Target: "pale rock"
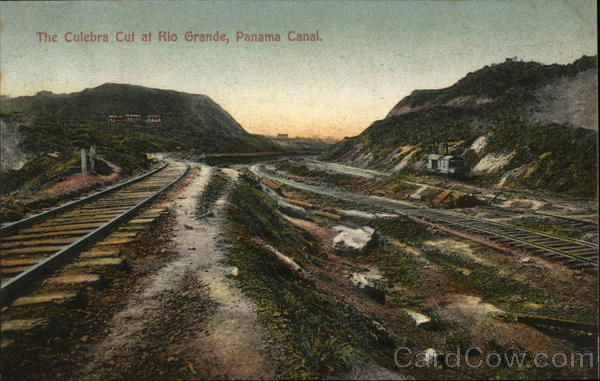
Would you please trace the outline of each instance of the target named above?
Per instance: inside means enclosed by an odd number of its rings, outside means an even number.
[[[425,315],[415,311],[409,309],[405,309],[404,312],[406,312],[415,322],[417,326],[431,322],[431,318]]]
[[[333,228],[333,230],[336,234],[333,239],[332,245],[335,250],[342,252],[361,253],[365,252],[374,246],[375,246],[377,239],[376,230],[368,226],[365,226],[357,228],[353,228],[345,226],[339,225]]]

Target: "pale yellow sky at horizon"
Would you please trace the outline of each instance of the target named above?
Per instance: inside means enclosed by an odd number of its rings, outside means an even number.
[[[108,82],[124,83],[207,95],[224,108],[249,132],[273,135],[286,132],[291,136],[345,137],[358,134],[376,120],[382,119],[395,104],[416,89],[430,89],[450,86],[470,71],[513,57],[545,63],[569,63],[582,56],[597,54],[596,5],[593,1],[565,2],[550,0],[532,2],[475,0],[450,2],[424,1],[324,2],[281,1],[277,2],[181,2],[9,2],[0,3],[0,92],[9,96],[32,95],[41,90],[63,93],[76,92]],[[184,42],[184,33],[189,30],[198,33],[225,32],[232,41],[228,44]],[[62,38],[67,31],[105,33],[111,38],[109,43],[67,43]],[[236,30],[251,33],[280,33],[283,41],[260,43],[234,42]],[[287,42],[288,30],[312,32],[319,30],[323,42]],[[176,32],[180,39],[175,43],[157,42],[156,34],[161,30]],[[34,34],[39,31],[58,34],[58,43],[39,43]],[[135,32],[138,39],[133,43],[115,42],[116,31]],[[151,30],[156,38],[151,42],[139,42],[141,34]]]

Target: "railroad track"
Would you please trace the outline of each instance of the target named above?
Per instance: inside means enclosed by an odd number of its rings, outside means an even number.
[[[368,206],[371,210],[376,209],[381,211],[395,213],[411,218],[415,221],[433,226],[454,234],[501,250],[515,252],[524,252],[563,263],[572,268],[593,273],[598,271],[598,245],[594,243],[552,235],[515,226],[491,221],[442,210],[426,208],[400,201],[329,189],[323,189],[319,187],[296,182],[277,175],[272,171],[264,171],[258,164],[250,169],[257,175],[299,189],[340,199]]]
[[[551,235],[546,233],[525,229],[511,225],[499,223],[472,217],[467,217],[454,213],[437,210],[429,210],[422,208],[408,206],[403,208],[409,216],[443,229],[452,233],[464,234],[466,239],[470,235],[477,236],[489,241],[497,246],[531,253],[548,259],[560,261],[576,269],[584,270],[592,272],[596,271],[598,267],[598,245],[589,242]]]
[[[117,226],[132,218],[140,209],[148,204],[173,185],[185,177],[189,169],[187,165],[180,163],[171,163],[130,180],[120,183],[105,190],[40,214],[0,227],[0,252],[1,294],[2,303],[9,302],[17,296],[21,290],[41,279],[53,270],[69,262],[71,258],[82,250],[106,235]]]
[[[510,209],[499,204],[492,203],[493,206],[488,209],[526,216],[539,217],[548,217],[562,221],[577,229],[581,229],[591,231],[599,229],[597,221],[590,221],[576,218],[568,217],[550,213],[545,213],[538,211]],[[318,169],[327,171],[331,169],[333,173],[352,174],[350,175],[376,179],[390,176],[389,173],[368,169],[352,167],[338,163],[323,162],[312,159],[304,159],[309,166],[312,165]],[[452,188],[445,188],[431,184],[423,183],[407,180],[402,180],[406,183],[418,186],[438,189],[443,191],[448,190]]]

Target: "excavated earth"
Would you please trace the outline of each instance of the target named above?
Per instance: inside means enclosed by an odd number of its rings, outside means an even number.
[[[294,376],[285,366],[285,344],[259,317],[257,307],[236,281],[238,269],[227,264],[227,247],[224,241],[224,227],[230,205],[228,196],[241,180],[240,171],[226,168],[220,170],[226,181],[207,212],[196,213],[201,198],[217,169],[195,163],[188,178],[148,208],[163,208],[161,215],[142,227],[135,239],[118,246],[121,264],[94,269],[102,281],[79,286],[77,296],[62,303],[47,303],[26,307],[11,305],[2,308],[2,321],[44,316],[46,321],[2,342],[2,378],[9,380],[34,379],[274,379]],[[597,312],[597,278],[538,258],[511,255],[430,229],[417,230],[424,236],[417,241],[405,241],[393,227],[415,228],[391,215],[377,215],[365,207],[284,187],[285,198],[314,205],[327,212],[302,218],[277,211],[278,216],[313,240],[319,256],[297,260],[293,265],[302,268],[302,276],[320,292],[358,312],[390,336],[408,344],[414,352],[435,350],[438,354],[455,346],[476,346],[485,352],[518,353],[569,353],[596,349],[593,333],[543,328],[495,318],[514,309],[536,315],[561,313],[563,318],[587,318]],[[532,370],[496,369],[488,367],[454,369],[443,365],[421,367],[395,368],[360,359],[350,373],[321,376],[339,378],[394,379],[520,378]],[[355,229],[362,226],[376,226],[377,245],[357,254],[341,253],[333,244],[339,225]],[[590,377],[596,370],[578,368],[570,373],[556,373],[560,376]],[[466,208],[464,212],[479,215],[490,213],[489,209]],[[498,211],[497,219],[514,218],[509,211]],[[271,242],[256,241],[275,250]],[[335,215],[341,210],[352,210],[343,216]]]

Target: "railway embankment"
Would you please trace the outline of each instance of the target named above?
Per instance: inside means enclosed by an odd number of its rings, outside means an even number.
[[[188,182],[187,177],[142,208],[133,218],[118,225],[110,233],[84,248],[63,265],[22,290],[16,299],[2,306],[2,377],[8,379],[30,379],[89,378],[81,371],[90,360],[88,350],[106,337],[112,317],[123,309],[128,298],[139,293],[146,279],[176,256],[176,252],[171,248],[169,235],[165,234],[176,223],[172,210],[172,200]],[[187,287],[192,287],[193,293],[172,299],[167,294],[159,296],[159,301],[172,314],[167,320],[184,311],[184,307],[194,301],[198,303],[198,311],[209,308],[201,289],[192,284]],[[3,284],[10,277],[6,270],[21,263],[22,271],[36,264],[29,259],[40,260],[40,252],[34,256],[23,253],[11,254],[2,249]],[[21,232],[21,235],[34,234],[66,234],[66,229],[55,229],[65,227],[65,216],[63,221],[48,225],[51,232]],[[103,216],[97,209],[89,209],[96,220]],[[174,366],[174,362],[160,370],[166,375]],[[147,356],[154,352],[150,349]]]
[[[544,236],[521,227],[513,232],[506,224],[392,199],[371,195],[349,182],[345,189],[280,173],[276,167],[256,165],[248,169],[213,168],[195,162],[189,176],[121,226],[2,309],[3,357],[6,379],[33,378],[39,379],[72,378],[89,380],[116,377],[141,379],[256,378],[267,375],[271,378],[452,378],[518,378],[534,367],[530,356],[524,367],[513,367],[504,361],[497,366],[455,367],[445,364],[450,352],[466,363],[469,347],[485,353],[595,353],[596,277],[564,261],[555,261],[501,240],[487,243],[474,238],[483,230],[501,228],[493,234],[523,242]],[[536,371],[539,377],[590,377],[595,369],[584,366],[548,367]],[[396,356],[398,347],[425,354],[440,366],[398,366],[411,360],[407,352]],[[364,245],[358,250],[340,250],[340,239],[353,246],[357,230]],[[112,207],[126,202],[126,197],[115,198]],[[562,241],[578,245],[577,238]],[[555,235],[543,245],[551,247]]]
[[[298,366],[312,353],[299,351],[293,344],[297,340],[289,330],[297,313],[292,301],[310,297],[311,308],[303,312],[308,314],[324,302],[315,302],[315,290],[351,309],[354,314],[376,321],[393,345],[406,344],[413,351],[433,351],[438,354],[474,346],[486,351],[556,352],[580,350],[593,351],[593,333],[585,330],[577,332],[555,326],[548,326],[501,318],[517,314],[538,316],[540,321],[593,321],[597,306],[594,297],[595,277],[575,270],[567,274],[564,265],[528,256],[511,254],[440,230],[396,213],[376,213],[365,197],[359,201],[345,200],[332,194],[311,192],[314,183],[301,190],[270,176],[279,189],[280,195],[271,192],[258,179],[239,184],[242,191],[231,199],[233,214],[230,234],[236,241],[230,255],[239,270],[238,282],[259,306],[259,314],[269,329],[278,333],[287,349],[286,361],[292,361],[288,367]],[[444,375],[455,378],[472,377],[518,377],[520,371],[505,364],[498,368],[463,369],[397,368],[386,355],[371,348],[367,341],[360,341],[361,333],[352,331],[350,324],[346,329],[357,342],[338,337],[335,328],[325,326],[332,338],[346,341],[349,352],[333,351],[332,355],[340,359],[335,369],[304,368],[308,374],[344,374],[360,368],[355,356],[374,366],[420,378],[430,378]],[[278,207],[276,197],[285,197],[315,206],[321,210],[337,210],[343,224],[356,227],[371,226],[381,238],[379,244],[360,254],[345,254],[335,250],[335,229],[341,222],[308,211],[305,216],[289,215],[287,209]],[[303,271],[290,273],[289,266],[281,266],[261,241],[292,259]],[[584,374],[586,369],[546,369],[546,375]],[[274,289],[287,289],[289,283],[296,285],[289,294]],[[263,241],[254,240],[252,236],[261,236]],[[310,287],[300,288],[307,281]],[[303,248],[302,242],[311,244]]]

